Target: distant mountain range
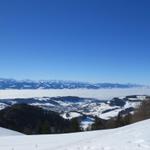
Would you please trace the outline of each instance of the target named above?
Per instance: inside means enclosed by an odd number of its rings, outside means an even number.
[[[81,82],[71,81],[53,80],[41,80],[37,81],[29,80],[22,80],[8,79],[0,78],[0,89],[77,89],[81,88],[88,89],[93,89],[110,88],[127,88],[142,87],[142,85],[132,84],[128,84],[110,83],[95,83]]]

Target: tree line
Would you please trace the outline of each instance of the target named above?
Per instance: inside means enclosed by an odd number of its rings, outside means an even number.
[[[29,134],[43,134],[62,133],[76,132],[80,131],[80,126],[78,121],[76,118],[71,120],[67,120],[63,118],[57,113],[52,111],[46,110],[43,109],[38,107],[25,104],[15,104],[10,107],[6,107],[6,108],[0,111],[0,126],[6,128],[14,130],[22,133]]]

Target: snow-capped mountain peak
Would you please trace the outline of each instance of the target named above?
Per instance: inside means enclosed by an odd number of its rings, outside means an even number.
[[[29,80],[20,80],[8,79],[0,78],[0,89],[80,89],[78,88],[86,89],[93,89],[110,88],[128,88],[139,87],[143,87],[142,85],[132,84],[128,84],[110,83],[92,83],[86,82],[72,81],[54,80],[41,80],[37,81]]]

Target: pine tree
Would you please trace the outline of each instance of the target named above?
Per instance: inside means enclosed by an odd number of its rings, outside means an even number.
[[[104,129],[105,128],[104,123],[102,120],[103,119],[101,119],[96,116],[95,119],[94,124],[93,122],[91,129],[92,127],[92,130]]]
[[[42,123],[41,132],[42,134],[46,134],[50,133],[50,129],[49,122],[48,121],[44,121],[43,125]]]
[[[71,124],[72,132],[77,132],[81,131],[80,124],[78,118],[74,118],[71,120]]]

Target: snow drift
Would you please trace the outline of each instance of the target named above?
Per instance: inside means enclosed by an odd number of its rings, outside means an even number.
[[[7,129],[0,127],[0,137],[3,136],[12,136],[23,135],[23,134],[18,132]]]

